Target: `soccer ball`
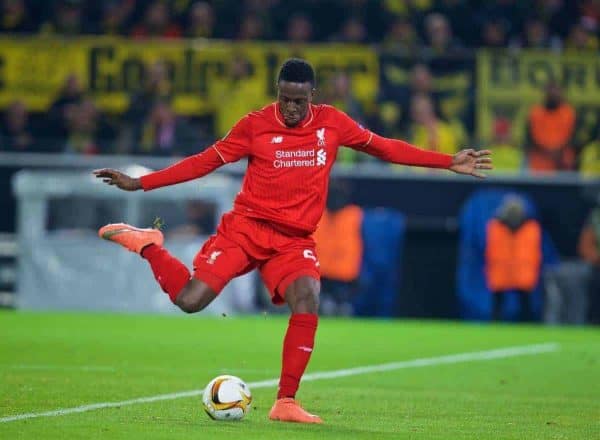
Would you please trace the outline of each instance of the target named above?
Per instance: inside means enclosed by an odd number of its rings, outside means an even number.
[[[252,398],[250,390],[243,380],[235,376],[227,375],[221,375],[210,381],[203,393],[203,404],[206,412],[213,420],[238,420],[242,419],[251,406]]]

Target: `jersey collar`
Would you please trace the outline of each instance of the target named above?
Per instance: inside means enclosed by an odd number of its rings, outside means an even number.
[[[313,105],[309,104],[308,112],[303,121],[300,122],[298,126],[301,128],[308,126],[312,121],[314,117],[313,109]],[[275,118],[280,125],[286,128],[296,128],[294,127],[288,127],[283,121],[280,115],[279,104],[277,101],[274,105],[274,114]]]

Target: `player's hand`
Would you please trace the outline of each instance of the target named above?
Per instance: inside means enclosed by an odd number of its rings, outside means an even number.
[[[468,175],[480,178],[484,178],[487,176],[481,171],[485,170],[489,170],[493,169],[491,155],[491,150],[486,150],[476,151],[473,149],[464,149],[454,155],[453,158],[452,164],[449,169],[455,173]]]
[[[142,188],[141,182],[139,178],[133,178],[119,171],[112,169],[102,169],[93,171],[94,175],[105,183],[116,186],[121,189],[127,191],[134,191],[138,190]]]

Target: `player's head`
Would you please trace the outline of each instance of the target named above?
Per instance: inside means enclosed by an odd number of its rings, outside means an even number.
[[[277,83],[280,111],[284,119],[285,124],[290,127],[294,127],[305,118],[312,100],[315,87],[315,75],[314,70],[308,62],[301,59],[293,58],[286,61],[282,66],[279,72]]]

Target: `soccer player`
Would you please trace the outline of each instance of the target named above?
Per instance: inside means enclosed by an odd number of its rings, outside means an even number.
[[[311,65],[302,59],[290,59],[281,66],[277,82],[278,101],[242,118],[227,135],[203,152],[187,158],[167,168],[136,178],[112,169],[96,170],[95,175],[106,183],[127,191],[150,190],[199,178],[226,164],[247,158],[248,164],[242,188],[235,200],[233,210],[223,216],[215,234],[208,239],[193,261],[193,273],[163,247],[163,236],[159,229],[141,229],[125,224],[109,224],[99,230],[100,237],[117,243],[147,260],[157,281],[175,304],[185,312],[192,313],[202,310],[212,302],[230,280],[257,268],[275,304],[287,304],[292,311],[283,344],[282,365],[277,399],[269,414],[269,419],[291,422],[322,423],[320,418],[305,411],[294,399],[313,349],[318,320],[320,280],[318,257],[312,237],[325,205],[329,177],[339,146],[346,146],[397,164],[447,169],[462,174],[483,178],[482,170],[492,169],[490,152],[466,149],[453,156],[419,149],[403,141],[381,137],[358,124],[344,113],[329,105],[312,105],[316,76]]]

